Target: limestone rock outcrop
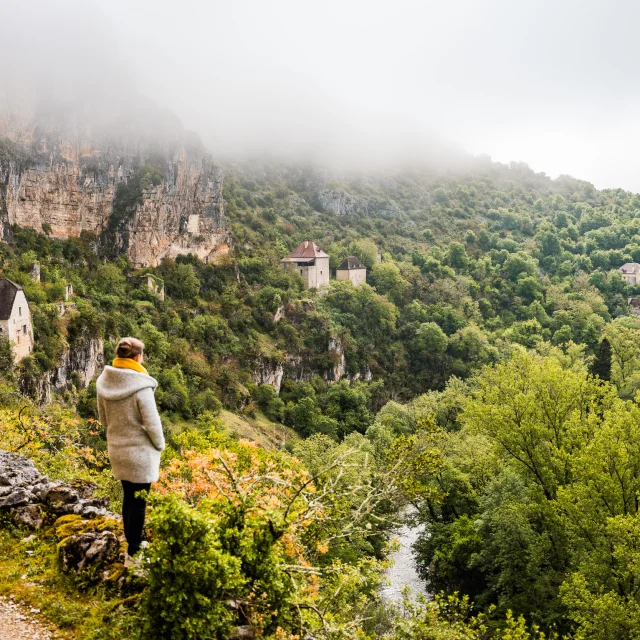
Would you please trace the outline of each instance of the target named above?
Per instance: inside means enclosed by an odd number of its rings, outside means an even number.
[[[7,513],[14,523],[36,531],[46,525],[53,525],[58,541],[58,554],[63,572],[89,572],[95,579],[114,580],[119,577],[118,562],[122,556],[124,538],[120,516],[108,511],[109,501],[105,498],[97,498],[93,495],[97,487],[91,483],[81,482],[66,483],[52,482],[38,471],[33,462],[24,456],[0,450],[0,512]]]
[[[63,571],[67,572],[74,571],[84,571],[89,569],[102,570],[107,565],[116,561],[120,552],[120,544],[115,534],[110,531],[97,532],[99,533],[89,532],[70,536],[64,539],[59,548],[60,560]]]
[[[277,394],[280,392],[281,385],[284,374],[284,368],[282,363],[273,361],[268,359],[261,359],[258,363],[253,375],[254,383],[258,385],[265,384],[273,386]]]
[[[335,187],[331,188],[325,188],[318,191],[317,197],[323,211],[332,213],[336,215],[347,216],[362,212],[366,214],[367,211],[366,206],[363,202],[358,202],[352,195],[341,189]]]
[[[50,385],[56,392],[62,392],[66,390],[71,381],[71,376],[74,372],[79,376],[80,386],[84,388],[101,372],[104,366],[104,341],[100,338],[88,338],[82,337],[63,351],[60,361],[50,375]]]
[[[335,337],[330,339],[329,346],[329,351],[332,356],[334,363],[327,376],[328,380],[335,381],[340,381],[346,375],[347,369],[346,359],[342,342],[339,338]]]
[[[59,482],[52,482],[38,471],[32,461],[21,455],[0,450],[0,510],[7,512],[17,522],[38,528],[49,519],[54,519],[62,515],[74,515],[84,518],[119,518],[114,514],[110,513],[107,509],[109,503],[107,499],[94,497],[96,486],[91,483],[81,483],[67,484]]]
[[[117,253],[126,253],[135,266],[156,266],[164,258],[191,253],[208,262],[214,262],[229,251],[229,234],[226,227],[222,194],[223,174],[198,143],[183,136],[164,143],[160,151],[150,143],[105,132],[40,122],[36,120],[24,122],[0,114],[0,230],[6,238],[12,224],[33,228],[57,238],[79,237],[84,231],[105,239],[96,246]],[[140,177],[140,171],[149,166],[155,169],[154,181],[144,181],[125,217],[113,210],[119,188],[130,186]]]

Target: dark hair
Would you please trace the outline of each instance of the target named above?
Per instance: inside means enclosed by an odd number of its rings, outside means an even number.
[[[120,358],[129,358],[134,359],[135,357],[143,352],[145,346],[142,341],[131,337],[125,337],[120,340],[116,348],[116,355]]]

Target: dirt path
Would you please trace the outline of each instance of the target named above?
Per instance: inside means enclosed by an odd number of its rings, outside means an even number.
[[[38,610],[17,605],[9,599],[5,598],[0,598],[0,640],[54,640],[56,636],[37,620],[38,614]]]

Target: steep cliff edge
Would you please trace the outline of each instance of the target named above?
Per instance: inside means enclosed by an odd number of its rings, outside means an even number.
[[[226,227],[222,194],[223,174],[198,143],[185,135],[157,144],[109,130],[64,125],[48,120],[21,121],[0,113],[0,230],[6,238],[11,224],[32,228],[58,238],[78,237],[84,231],[98,236],[97,247],[105,254],[126,253],[136,266],[155,266],[164,258],[191,253],[208,262],[212,262],[229,251],[229,235]]]

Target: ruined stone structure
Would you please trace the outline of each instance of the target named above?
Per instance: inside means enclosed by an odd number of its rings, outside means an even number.
[[[302,276],[305,282],[306,288],[321,288],[329,285],[329,256],[324,252],[313,242],[306,240],[301,243],[285,258],[280,262],[285,270],[294,270]]]
[[[8,338],[12,343],[15,364],[32,352],[34,342],[31,315],[27,299],[23,287],[7,279],[0,279],[0,336]]]
[[[163,302],[165,298],[165,289],[164,284],[162,281],[148,273],[146,277],[148,290],[157,295]]]
[[[108,132],[34,121],[22,122],[9,119],[0,112],[0,219],[0,235],[9,236],[11,224],[30,227],[56,238],[78,237],[83,231],[95,234],[99,240],[97,245],[105,255],[126,253],[135,266],[156,266],[163,258],[192,253],[208,263],[229,251],[229,237],[224,216],[222,190],[223,174],[197,142],[188,139],[186,134],[165,143],[160,150],[148,143]],[[118,208],[118,192],[125,187],[129,189],[129,208]],[[153,167],[155,179],[143,181],[139,178],[145,167]],[[131,198],[131,191],[139,188],[139,198]]]
[[[626,283],[631,285],[640,284],[640,264],[636,263],[626,263],[618,269],[622,277]]]
[[[348,256],[336,270],[336,276],[337,280],[350,280],[355,286],[366,283],[366,277],[367,271],[365,266],[354,256]]]
[[[35,262],[32,267],[31,273],[30,275],[31,277],[34,281],[39,283],[41,280],[41,266],[39,262]]]

